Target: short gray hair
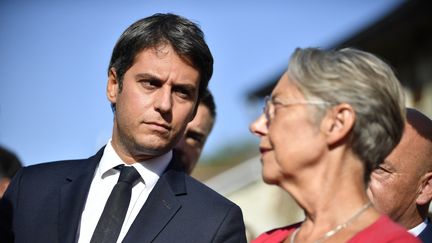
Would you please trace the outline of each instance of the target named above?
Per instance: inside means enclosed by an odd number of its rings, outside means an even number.
[[[291,57],[288,68],[288,74],[291,80],[301,91],[306,98],[313,98],[327,102],[332,105],[344,103],[351,105],[355,111],[356,117],[355,123],[350,135],[350,142],[353,153],[364,163],[365,171],[365,183],[369,180],[371,171],[376,168],[399,142],[403,132],[405,117],[405,104],[403,90],[391,67],[374,55],[366,52],[350,48],[338,50],[323,50],[315,48],[297,48]],[[317,107],[320,120],[328,107]]]

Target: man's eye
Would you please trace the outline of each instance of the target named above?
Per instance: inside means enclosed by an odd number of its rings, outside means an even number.
[[[149,89],[153,89],[158,87],[159,83],[157,80],[141,80],[140,82],[143,87]]]
[[[202,144],[204,139],[202,135],[194,132],[191,132],[186,134],[186,139],[190,139],[194,141],[194,142],[198,144]]]
[[[389,174],[392,172],[390,171],[389,170],[384,168],[385,167],[379,166],[374,170],[374,173],[379,174]]]
[[[192,97],[192,92],[190,90],[183,88],[177,88],[173,91],[181,98],[186,99],[191,99]]]

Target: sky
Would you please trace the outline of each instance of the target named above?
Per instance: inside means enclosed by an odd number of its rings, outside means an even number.
[[[199,24],[204,32],[208,44],[215,60],[214,73],[209,86],[214,95],[217,106],[217,121],[204,150],[204,158],[219,152],[222,148],[247,141],[257,141],[249,132],[248,125],[261,113],[261,107],[247,102],[247,93],[263,85],[266,80],[286,68],[289,57],[296,47],[328,47],[350,36],[378,19],[402,2],[401,0],[304,0],[300,1],[286,0],[253,1],[243,0],[198,1],[186,0],[128,0],[62,1],[0,0],[0,145],[15,152],[25,166],[48,161],[89,157],[107,142],[111,136],[113,116],[105,93],[107,77],[107,66],[115,43],[123,31],[135,21],[158,12],[179,14]]]

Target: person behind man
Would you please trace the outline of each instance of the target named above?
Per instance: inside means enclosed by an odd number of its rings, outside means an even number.
[[[216,106],[212,95],[208,89],[204,93],[200,100],[198,108],[197,113],[192,121],[188,123],[185,131],[183,136],[177,144],[174,150],[174,152],[184,167],[187,173],[191,174],[197,163],[199,159],[204,146],[207,139],[213,127],[216,117]]]
[[[401,141],[384,161],[372,174],[368,190],[368,194],[377,209],[383,213],[387,214],[396,222],[408,229],[413,234],[418,237],[424,242],[432,242],[432,226],[430,220],[427,218],[429,205],[432,199],[432,120],[420,112],[414,109],[408,107],[407,112],[407,120]]]
[[[1,199],[3,195],[7,188],[10,183],[11,180],[15,174],[22,166],[20,161],[16,155],[7,149],[0,146],[0,197]]]
[[[172,160],[172,149],[183,134],[188,122],[192,120],[198,108],[198,101],[207,87],[213,71],[213,59],[200,28],[191,21],[173,14],[156,14],[137,21],[127,28],[115,45],[109,65],[106,93],[114,112],[114,120],[112,137],[104,148],[88,159],[56,162],[30,166],[18,172],[1,202],[0,213],[0,242],[105,242],[246,242],[241,209],[236,205],[187,175],[174,165],[178,163]]]

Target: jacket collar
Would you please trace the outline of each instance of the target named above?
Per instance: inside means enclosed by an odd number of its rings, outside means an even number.
[[[124,242],[151,242],[171,220],[181,208],[181,203],[177,200],[176,196],[187,194],[184,169],[174,156],[167,168],[161,176],[150,194],[146,202],[133,223],[124,239]],[[65,183],[61,186],[60,193],[59,230],[59,242],[76,242],[76,238],[81,216],[96,168],[103,154],[104,146],[94,156],[75,164],[73,170],[65,177]],[[146,229],[144,235],[142,230],[144,226]]]
[[[140,211],[124,239],[124,242],[152,242],[167,224],[171,221],[181,208],[182,206],[180,202],[177,198],[177,196],[187,194],[187,190],[185,182],[185,174],[174,158],[173,158],[165,172],[162,175],[156,184],[143,207]],[[145,233],[143,233],[143,227],[145,227]]]
[[[59,224],[59,242],[76,242],[77,231],[80,223],[81,214],[83,210],[96,167],[102,156],[104,149],[104,147],[97,152],[97,154],[85,160],[81,160],[80,163],[74,163],[74,167],[71,171],[65,178],[64,184],[60,187]]]

